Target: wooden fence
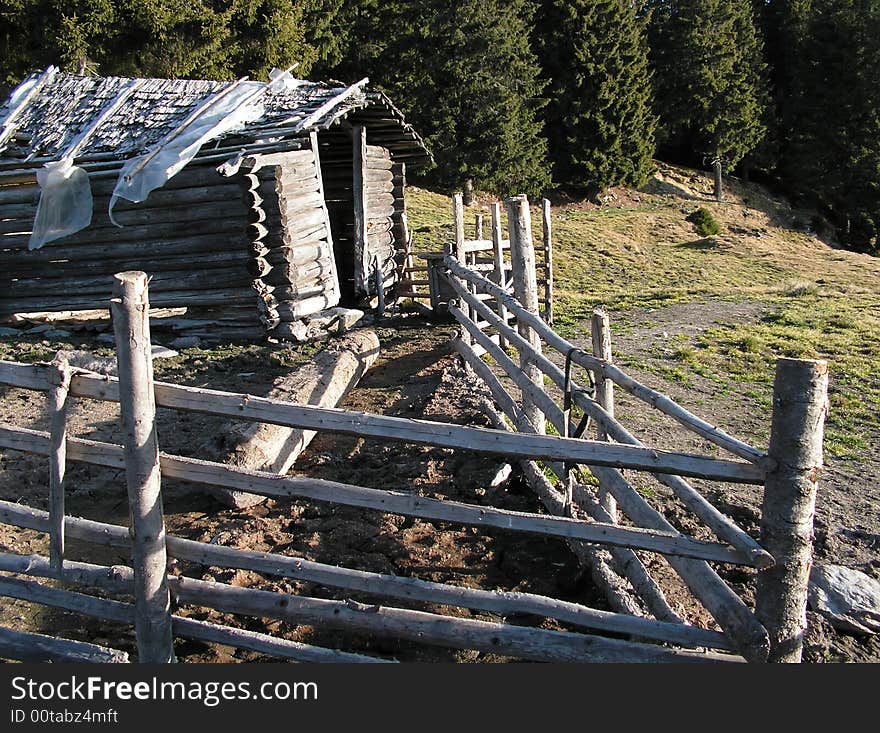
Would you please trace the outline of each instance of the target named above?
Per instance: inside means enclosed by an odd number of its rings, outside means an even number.
[[[468,239],[462,193],[452,196],[453,228],[453,239],[447,243],[445,252],[415,254],[411,237],[401,258],[397,297],[429,302],[433,310],[446,310],[437,306],[437,283],[432,281],[432,269],[429,263],[442,259],[444,254],[454,254],[470,267],[482,271],[490,271],[495,282],[509,287],[511,272],[509,257],[509,240],[502,238],[502,222],[500,205],[496,203],[490,206],[490,221],[486,223],[482,212],[475,212],[473,227],[473,239]],[[536,281],[541,291],[539,295],[540,315],[551,326],[553,322],[553,270],[551,208],[550,201],[544,198],[541,203],[542,219],[542,234],[541,245],[536,248]],[[426,260],[427,264],[416,264],[416,256]],[[489,227],[489,235],[485,233],[487,223]]]
[[[147,280],[143,272],[116,275],[112,304],[119,365],[118,380],[77,370],[60,361],[36,366],[0,361],[0,383],[49,393],[50,430],[46,433],[0,423],[0,448],[45,455],[50,463],[49,512],[6,501],[0,502],[0,522],[49,534],[49,557],[0,552],[0,570],[25,577],[0,576],[0,594],[135,627],[139,662],[171,662],[173,637],[188,637],[296,660],[370,662],[389,660],[314,646],[178,616],[170,603],[208,607],[220,611],[543,661],[754,661],[799,659],[809,554],[801,547],[811,528],[810,491],[815,497],[815,468],[821,460],[821,420],[815,419],[825,400],[822,365],[787,360],[780,363],[770,450],[767,454],[723,433],[617,369],[608,359],[608,340],[599,327],[596,356],[575,350],[540,318],[527,202],[520,198],[508,201],[513,292],[484,276],[482,262],[467,267],[450,253],[444,257],[445,277],[469,313],[450,302],[449,310],[465,330],[454,346],[487,385],[504,414],[493,412],[497,428],[487,429],[310,406],[240,394],[154,382],[150,357]],[[294,557],[224,547],[165,535],[160,477],[275,497],[297,497],[426,519],[562,538],[600,574],[610,572],[603,547],[624,571],[654,617],[631,615],[612,591],[613,612],[527,593],[474,589],[329,565]],[[385,490],[311,478],[281,476],[159,452],[155,427],[156,406],[348,435],[466,450],[517,459],[550,513],[528,513],[421,497],[407,487]],[[561,631],[455,617],[391,606],[331,600],[239,587],[166,574],[167,557],[240,569],[383,597],[461,607],[509,616],[520,615],[556,619],[577,630]],[[726,459],[645,448],[613,417],[612,383],[632,392],[737,457]],[[66,515],[64,503],[65,468],[69,460],[125,470],[132,519],[130,528]],[[765,521],[760,545],[697,493],[682,476],[765,485]],[[620,469],[646,471],[668,486],[717,535],[717,542],[679,534],[625,479]],[[635,551],[661,553],[717,621],[721,631],[686,624],[669,607]],[[74,438],[66,434],[66,407],[71,397],[120,402],[122,444]],[[757,616],[708,563],[743,565],[760,569]],[[65,537],[130,551],[131,566],[102,566],[66,558]],[[43,637],[41,644],[54,659],[125,660],[122,653]],[[598,440],[584,439],[573,423],[573,406],[587,414],[600,431]],[[580,388],[571,377],[574,365],[589,369],[598,383],[595,396]],[[568,394],[561,409],[543,387],[544,374]],[[580,466],[588,466],[601,484],[600,494],[578,479]],[[542,342],[566,355],[565,370],[541,354]],[[14,656],[16,631],[0,633],[0,652]],[[86,593],[89,589],[134,596],[134,604]],[[520,400],[498,378],[499,368],[522,390]],[[544,466],[557,472],[563,491],[545,477]],[[33,578],[61,579],[67,588],[51,587]],[[560,435],[543,435],[544,420],[555,426]],[[509,347],[519,352],[519,364],[508,355]],[[491,354],[494,368],[479,356]],[[632,523],[617,522],[620,512]]]

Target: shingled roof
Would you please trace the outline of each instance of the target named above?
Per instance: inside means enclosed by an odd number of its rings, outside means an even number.
[[[0,108],[0,161],[7,164],[18,161],[25,165],[59,158],[84,131],[97,124],[77,153],[76,160],[130,158],[141,155],[181,125],[206,102],[238,85],[264,91],[259,98],[264,110],[262,116],[223,136],[224,145],[249,145],[304,136],[313,131],[325,130],[344,121],[377,126],[370,142],[386,147],[399,159],[411,164],[424,164],[432,160],[421,138],[405,120],[402,114],[383,93],[367,89],[367,79],[351,87],[337,82],[315,82],[296,80],[276,91],[263,82],[150,79],[131,79],[123,77],[94,78],[58,72],[51,69],[31,75],[21,86],[31,83],[33,92],[25,104],[13,94]]]

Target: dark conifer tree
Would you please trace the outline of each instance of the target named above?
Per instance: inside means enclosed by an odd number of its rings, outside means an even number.
[[[652,110],[651,85],[643,20],[637,19],[634,5],[628,0],[548,0],[542,4],[537,25],[538,51],[547,87],[546,129],[556,182],[569,186],[598,190],[614,184],[641,185],[651,172],[656,118]]]
[[[502,194],[519,193],[539,194],[550,182],[540,115],[543,102],[538,63],[529,43],[529,30],[534,8],[530,0],[404,0],[389,3],[343,0],[334,27],[338,42],[318,68],[320,73],[351,81],[366,76],[386,90],[425,139],[437,162],[429,180],[449,190],[461,188],[470,179],[475,186]]]
[[[675,155],[690,154],[699,159],[732,168],[760,143],[766,132],[765,115],[768,97],[761,41],[756,27],[751,3],[744,0],[658,0],[647,3],[650,11],[649,35],[654,76],[656,107],[660,120],[658,140],[662,149]]]
[[[877,81],[877,70],[880,66],[880,2],[876,0],[813,0],[801,42],[801,53],[791,75],[798,81],[784,101],[788,110],[787,140],[778,169],[786,186],[806,199],[829,207],[842,239],[857,250],[878,252],[877,239],[880,222],[880,88]]]

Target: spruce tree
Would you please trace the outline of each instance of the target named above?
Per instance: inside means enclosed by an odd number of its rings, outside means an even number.
[[[794,73],[799,83],[786,102],[791,112],[787,143],[779,167],[784,184],[807,201],[827,206],[841,237],[849,246],[862,251],[878,252],[877,238],[880,225],[880,89],[875,72],[880,66],[880,2],[876,0],[813,0],[802,39],[802,53]]]
[[[321,73],[350,81],[367,76],[391,96],[426,142],[437,163],[426,180],[449,191],[462,188],[469,179],[475,186],[504,195],[515,193],[540,194],[550,182],[540,114],[544,103],[537,59],[529,43],[529,27],[535,9],[529,0],[401,0],[394,2],[343,0],[334,24],[338,41],[318,68]]]
[[[110,75],[149,76],[176,78],[229,79],[245,75],[264,80],[272,66],[286,66],[299,61],[296,74],[307,75],[317,53],[304,37],[305,11],[320,0],[292,3],[287,0],[193,0],[187,3],[176,0],[14,0],[0,7],[0,81],[11,86],[32,70],[54,64],[66,71]]]
[[[731,169],[760,143],[766,132],[765,116],[768,99],[765,64],[762,55],[762,44],[755,24],[752,4],[743,0],[679,0],[672,2],[658,0],[648,4],[651,14],[649,33],[654,79],[656,107],[660,120],[658,141],[662,149],[675,155],[688,154],[715,164],[719,174],[721,165]]]
[[[538,24],[538,52],[548,86],[546,94],[550,100],[546,113],[546,129],[556,182],[570,187],[600,190],[614,184],[641,185],[651,172],[656,118],[652,110],[651,86],[643,21],[637,18],[633,4],[628,0],[550,0],[542,4]]]

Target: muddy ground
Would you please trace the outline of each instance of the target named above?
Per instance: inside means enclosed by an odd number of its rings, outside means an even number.
[[[528,591],[607,609],[604,599],[578,567],[562,541],[444,524],[302,500],[271,500],[247,510],[229,510],[210,496],[174,482],[164,482],[166,525],[171,534],[221,545],[281,553],[342,566],[480,588]],[[502,462],[472,453],[320,434],[298,461],[292,473],[376,487],[418,491],[421,495],[536,512],[538,503],[517,478],[494,490],[488,486]],[[402,314],[376,323],[383,350],[377,363],[341,405],[349,409],[467,424],[487,425],[477,406],[477,395],[462,392],[449,342],[453,327]],[[829,464],[823,483],[817,522],[817,553],[819,560],[840,562],[878,575],[877,462],[862,466]],[[208,354],[194,349],[155,364],[158,379],[225,390],[264,393],[274,378],[307,359],[311,351],[280,346],[220,347]],[[289,639],[408,661],[503,661],[501,657],[220,614],[186,606],[177,613],[271,633]],[[90,622],[73,615],[3,598],[0,624],[97,642],[134,652],[133,632],[126,628]],[[72,466],[68,476],[69,513],[121,524],[128,520],[123,473],[91,466]],[[3,450],[0,454],[0,497],[47,509],[47,467],[44,459]],[[699,413],[743,438],[759,432],[764,416],[728,397],[716,398],[709,382],[669,392],[687,405],[700,398]],[[376,598],[253,573],[177,563],[174,570],[195,577],[283,592],[376,602]],[[812,661],[880,661],[878,643],[836,633],[814,616],[806,658]],[[618,395],[619,412],[646,444],[698,451],[706,446],[634,401]],[[220,424],[219,419],[161,410],[159,442],[165,452],[193,455]],[[616,342],[616,348],[637,351],[677,323],[695,324],[714,316],[705,307],[692,314],[653,312]],[[82,400],[71,414],[71,434],[109,441],[117,440],[115,405]],[[0,393],[0,420],[31,428],[47,429],[42,395],[4,387]],[[757,532],[759,490],[703,483],[701,488],[750,532]],[[711,622],[660,559],[645,553],[645,561],[662,581],[672,606],[693,622]],[[258,654],[178,639],[176,653],[183,662],[262,661]],[[47,543],[42,535],[1,525],[0,551],[47,554]],[[664,489],[655,483],[644,490],[675,525],[698,536],[707,536]],[[6,343],[4,357],[31,360],[56,347],[37,334]],[[110,564],[126,561],[118,552],[70,542],[68,557]],[[748,570],[723,568],[727,580],[751,599],[753,577]],[[393,601],[397,605],[496,621],[489,613]],[[71,337],[73,347],[99,349],[95,334]],[[506,620],[561,630],[560,623],[524,617]],[[758,312],[747,307],[728,317],[755,318]],[[633,374],[655,384],[656,376]]]

